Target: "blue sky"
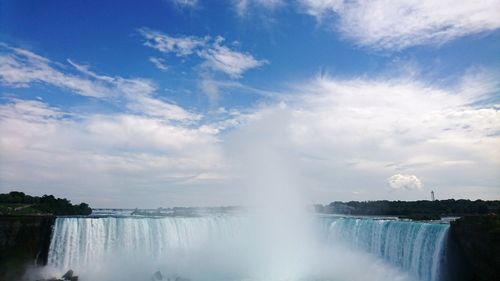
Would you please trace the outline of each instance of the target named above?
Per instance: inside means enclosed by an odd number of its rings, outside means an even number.
[[[500,199],[500,126],[498,73],[500,69],[500,2],[491,0],[478,2],[433,1],[251,0],[217,1],[166,0],[141,3],[134,1],[0,1],[0,156],[0,190],[17,189],[36,194],[51,193],[89,202],[94,205],[115,207],[237,204],[244,203],[246,178],[261,163],[275,163],[264,156],[256,164],[235,151],[281,151],[272,158],[286,159],[286,170],[291,174],[300,174],[300,186],[306,201],[323,203],[335,200],[426,199],[432,188],[440,198]]]

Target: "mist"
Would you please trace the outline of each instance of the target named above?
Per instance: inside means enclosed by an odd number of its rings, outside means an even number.
[[[257,246],[259,250],[257,258],[260,262],[261,272],[264,276],[273,280],[285,280],[306,274],[310,269],[310,263],[314,258],[312,250],[314,244],[312,228],[311,214],[307,203],[305,191],[302,187],[299,172],[293,164],[297,162],[290,148],[288,126],[291,113],[284,104],[266,110],[233,133],[228,138],[228,158],[235,169],[233,173],[238,176],[234,186],[242,186],[244,197],[250,209],[250,216],[254,226],[256,238],[259,242]]]
[[[45,276],[61,275],[69,268],[73,268],[83,281],[102,280],[120,280],[127,281],[150,280],[155,272],[159,271],[168,280],[290,280],[335,280],[356,281],[366,280],[368,271],[371,281],[399,280],[410,281],[410,277],[371,255],[351,249],[342,243],[326,244],[315,214],[311,210],[306,190],[302,184],[300,171],[296,165],[297,155],[290,153],[288,138],[291,111],[283,105],[266,110],[226,137],[226,155],[232,176],[233,188],[239,193],[246,211],[237,215],[226,215],[213,217],[144,219],[128,218],[121,219],[111,218],[90,219],[83,221],[69,219],[56,226],[56,235],[52,242],[52,265],[40,273]],[[91,245],[81,240],[94,241]],[[59,239],[66,244],[58,245]]]
[[[109,232],[116,228],[117,218],[85,219],[68,218],[67,229],[74,229],[67,234],[78,234],[64,245],[65,253],[57,255],[58,261],[54,261],[40,273],[46,277],[62,275],[68,268],[72,268],[82,281],[98,280],[109,281],[117,280],[130,281],[150,280],[155,272],[160,271],[163,276],[172,280],[212,281],[217,280],[253,280],[257,281],[272,280],[304,281],[315,280],[334,280],[359,281],[366,280],[368,275],[372,281],[415,281],[409,275],[398,270],[376,257],[352,248],[342,242],[329,244],[322,240],[317,232],[312,235],[318,240],[310,241],[302,235],[291,235],[283,230],[276,230],[284,225],[279,223],[274,227],[258,223],[258,219],[251,214],[213,218],[120,219],[126,227],[115,230],[118,238],[106,239],[115,235]],[[285,224],[288,231],[294,231],[289,224]],[[113,240],[117,245],[109,247]],[[164,230],[157,233],[153,230]],[[93,245],[86,242],[94,241]]]

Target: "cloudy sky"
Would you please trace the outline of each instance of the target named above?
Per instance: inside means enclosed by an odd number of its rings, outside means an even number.
[[[0,192],[18,190],[37,195],[48,194],[69,198],[75,202],[85,201],[96,207],[141,207],[245,204],[245,175],[265,180],[273,175],[293,178],[307,202],[326,203],[333,201],[391,199],[412,200],[429,199],[432,189],[438,198],[500,199],[500,0],[461,1],[451,0],[368,0],[226,0],[214,1],[192,0],[124,1],[0,1]]]

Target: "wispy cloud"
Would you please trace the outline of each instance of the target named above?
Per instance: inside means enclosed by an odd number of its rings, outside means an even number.
[[[199,83],[199,87],[207,96],[211,104],[215,104],[220,96],[219,92],[220,88],[214,77],[218,74],[226,75],[230,79],[236,80],[242,78],[247,71],[257,68],[269,63],[267,60],[259,59],[255,58],[252,54],[246,52],[238,51],[224,44],[225,39],[221,36],[214,38],[207,36],[202,38],[194,36],[186,36],[174,37],[160,32],[145,28],[140,28],[139,32],[146,40],[144,45],[152,48],[165,54],[174,54],[179,57],[193,56],[201,60],[196,67],[200,78]],[[151,62],[160,69],[164,70],[166,67],[161,58],[150,58]]]
[[[192,55],[197,49],[202,48],[207,44],[208,38],[202,38],[193,36],[189,36],[173,37],[162,33],[157,31],[146,28],[142,28],[137,31],[147,40],[144,43],[145,46],[150,47],[164,53],[173,53],[179,56],[185,56]]]
[[[282,6],[286,3],[282,0],[232,0],[233,3],[238,16],[242,17],[246,16],[247,13],[250,8],[263,8],[269,10],[273,10]]]
[[[262,66],[268,62],[264,60],[256,60],[251,54],[239,52],[230,49],[222,44],[224,40],[222,37],[218,37],[211,47],[200,51],[199,55],[206,60],[204,65],[216,71],[222,72],[228,75],[232,78],[238,78],[242,77],[242,74],[248,70]]]
[[[0,56],[0,83],[13,87],[27,87],[34,83],[44,83],[83,96],[108,100],[123,101],[126,109],[130,109],[137,114],[166,118],[164,120],[191,121],[200,119],[200,115],[191,113],[176,105],[155,97],[156,86],[151,80],[140,78],[125,78],[118,76],[112,76],[100,75],[90,70],[89,66],[80,64],[68,59],[68,63],[77,71],[71,74],[59,64],[53,62],[48,59],[26,50],[6,46]]]
[[[8,105],[2,105],[1,118],[16,118],[31,121],[40,122],[44,122],[51,119],[58,119],[64,116],[66,114],[57,108],[48,106],[43,102],[36,100],[23,100],[11,98]],[[5,110],[8,108],[10,110]]]
[[[198,0],[169,0],[169,1],[178,6],[182,8],[195,8],[199,4]]]
[[[98,78],[92,80],[82,78],[76,75],[66,74],[54,68],[49,60],[33,53],[27,50],[16,48],[12,48],[4,45],[0,47],[2,51],[0,55],[0,82],[7,85],[15,87],[26,87],[31,83],[44,83],[60,87],[84,96],[93,97],[105,97],[114,95],[107,84],[110,82]]]
[[[452,0],[436,1],[429,0],[417,1],[379,0],[372,1],[320,0],[300,0],[301,6],[305,8],[306,13],[327,24],[333,20],[336,30],[347,38],[354,41],[357,45],[372,47],[377,49],[398,50],[413,46],[425,44],[434,44],[439,45],[464,36],[500,29],[500,2],[496,0],[472,1],[462,1],[458,3]]]
[[[280,100],[285,100],[291,97],[282,91],[274,91],[252,87],[244,84],[242,82],[233,80],[218,80],[213,78],[208,75],[202,75],[198,85],[199,89],[206,94],[209,98],[211,102],[215,102],[219,97],[220,92],[231,92],[236,90],[242,93],[252,94],[264,99]]]
[[[80,64],[68,59],[67,64],[56,62],[26,50],[3,45],[0,61],[5,63],[0,64],[0,83],[5,87],[29,87],[35,89],[38,82],[58,88],[62,94],[76,94],[110,104],[119,111],[85,111],[55,107],[41,100],[26,100],[4,96],[0,108],[0,154],[2,158],[0,165],[0,190],[19,186],[36,193],[40,185],[45,188],[44,192],[60,194],[62,185],[65,191],[74,195],[83,190],[96,194],[107,193],[118,198],[115,202],[108,197],[106,203],[121,206],[137,203],[127,203],[119,194],[128,194],[131,199],[138,187],[165,193],[165,185],[181,186],[204,182],[219,181],[225,177],[221,173],[223,163],[218,145],[220,131],[226,128],[222,123],[204,124],[201,114],[193,112],[157,96],[155,83],[147,79],[104,75],[92,71],[89,65]],[[94,200],[102,204],[106,201]]]
[[[168,70],[168,66],[165,62],[164,59],[156,57],[150,57],[149,60],[153,65],[159,69],[159,70],[164,71]]]
[[[135,97],[134,102],[127,103],[127,107],[131,110],[136,113],[154,117],[162,118],[166,120],[195,121],[200,120],[202,115],[190,112],[179,106],[162,100],[158,98],[154,98],[150,96],[145,95]]]
[[[187,56],[194,55],[204,60],[202,65],[214,71],[223,73],[234,79],[242,77],[243,73],[251,69],[256,68],[268,63],[268,61],[256,59],[253,55],[246,53],[234,50],[223,44],[224,38],[219,36],[214,39],[208,36],[203,38],[192,36],[174,37],[149,29],[143,28],[138,31],[146,38],[145,46],[153,48],[163,53],[172,53],[178,56]]]

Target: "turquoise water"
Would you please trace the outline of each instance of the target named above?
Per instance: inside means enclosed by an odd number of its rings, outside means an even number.
[[[322,227],[322,232],[327,243],[333,244],[341,241],[347,243],[353,247],[373,254],[385,260],[389,263],[410,273],[415,276],[420,280],[429,281],[438,281],[440,278],[440,269],[443,262],[447,234],[449,225],[444,223],[417,222],[388,219],[353,218],[324,217],[320,219]]]
[[[48,266],[61,272],[71,268],[80,275],[82,281],[105,280],[149,280],[152,273],[158,270],[173,280],[180,277],[192,280],[271,281],[292,280],[357,281],[368,280],[438,281],[448,228],[448,224],[442,224],[381,219],[329,217],[316,217],[310,225],[314,229],[312,238],[279,231],[279,237],[271,236],[269,231],[260,232],[258,223],[247,216],[227,215],[214,215],[198,217],[175,217],[153,218],[143,217],[57,218],[49,252]]]

